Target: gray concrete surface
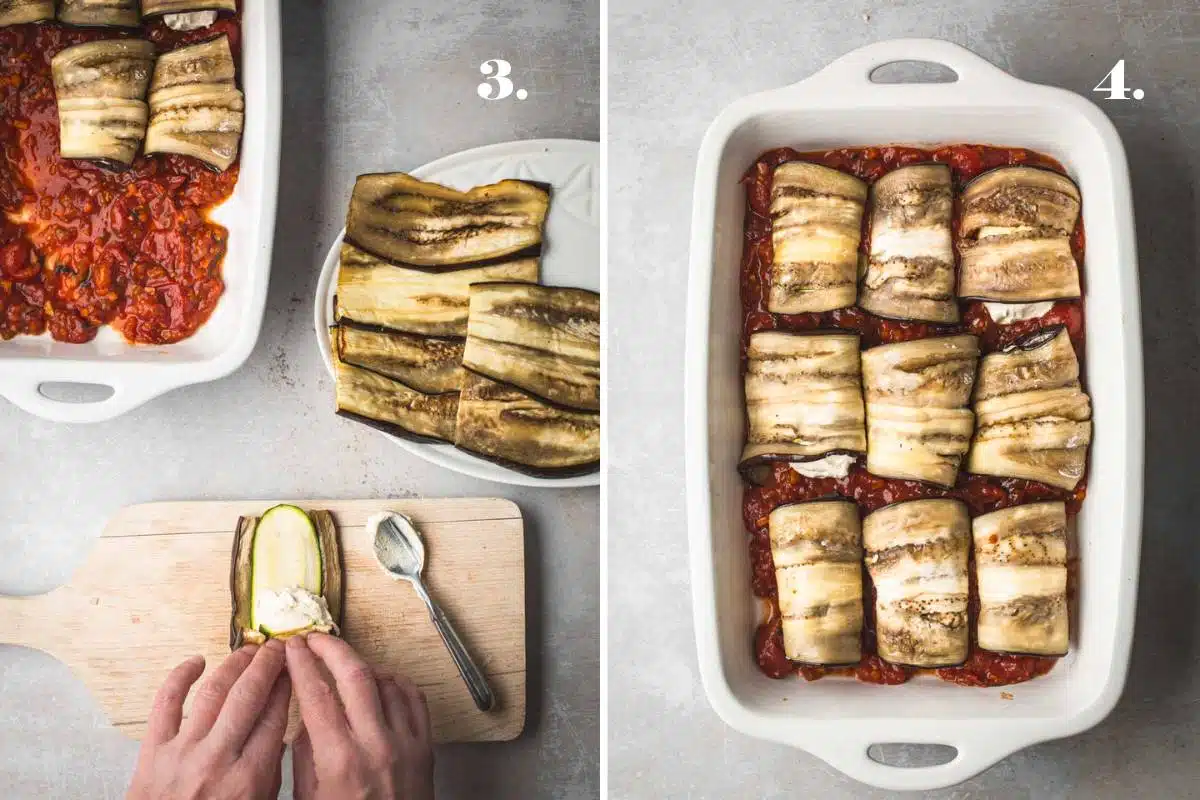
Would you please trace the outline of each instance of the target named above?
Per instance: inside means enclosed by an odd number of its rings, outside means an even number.
[[[978,0],[754,2],[609,0],[610,217],[608,394],[609,410],[609,552],[616,555],[609,601],[609,789],[611,798],[882,797],[801,752],[752,740],[728,729],[708,706],[699,680],[692,629],[683,486],[682,379],[686,269],[694,160],[705,127],[725,105],[741,95],[798,81],[849,49],[884,38],[931,35],[962,43],[1020,78],[1062,86],[1087,96],[1119,58],[1126,58],[1127,85],[1147,91],[1142,102],[1100,102],[1123,136],[1131,160],[1138,226],[1148,395],[1147,487],[1141,588],[1133,659],[1126,691],[1114,715],[1090,733],[1020,752],[968,783],[934,795],[941,798],[1196,797],[1200,766],[1195,755],[1200,736],[1200,668],[1197,664],[1197,576],[1195,468],[1200,432],[1196,425],[1198,315],[1196,182],[1200,175],[1200,117],[1196,100],[1200,71],[1200,8],[1191,0]]]
[[[586,798],[598,795],[599,611],[598,491],[526,490],[465,478],[413,457],[368,429],[335,418],[329,409],[332,387],[318,356],[311,325],[312,299],[321,259],[342,221],[354,174],[386,168],[405,169],[462,149],[525,137],[599,138],[599,12],[597,0],[477,2],[446,8],[437,0],[329,2],[287,0],[284,4],[284,143],[278,220],[269,304],[259,343],[246,366],[226,380],[174,392],[112,423],[84,427],[46,424],[0,402],[0,593],[43,592],[65,581],[84,557],[106,518],[124,504],[171,499],[500,495],[518,502],[527,518],[530,696],[527,732],[514,744],[445,746],[438,753],[438,797]],[[137,748],[108,726],[84,688],[52,657],[21,648],[0,650],[0,796],[17,799],[123,797]],[[480,62],[497,56],[511,61],[517,86],[530,90],[529,100],[486,102],[475,94]]]

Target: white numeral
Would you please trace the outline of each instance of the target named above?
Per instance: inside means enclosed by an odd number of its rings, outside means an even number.
[[[481,98],[491,100],[503,100],[513,94],[514,88],[513,82],[508,77],[511,73],[511,65],[508,61],[501,59],[491,59],[480,64],[480,73],[487,77],[485,81],[477,86],[477,93]]]
[[[1107,92],[1107,100],[1126,100],[1131,96],[1136,100],[1144,99],[1145,93],[1142,89],[1129,90],[1125,83],[1125,59],[1120,59],[1114,66],[1094,88],[1093,92]],[[1107,80],[1108,86],[1104,85]]]

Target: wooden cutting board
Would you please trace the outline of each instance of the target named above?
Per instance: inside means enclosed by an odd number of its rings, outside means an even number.
[[[345,571],[344,637],[376,668],[410,676],[427,693],[437,741],[504,741],[518,737],[524,726],[526,690],[524,539],[522,515],[514,503],[500,499],[449,499],[445,500],[288,501],[307,509],[331,510],[339,528]],[[230,615],[229,572],[233,535],[239,515],[261,515],[274,501],[155,503],[124,508],[110,521],[86,562],[66,585],[41,596],[0,597],[0,643],[30,646],[66,662],[90,689],[114,725],[136,739],[143,734],[155,691],[171,669],[192,654],[204,654],[210,671],[228,655]],[[488,713],[478,711],[419,598],[407,583],[394,581],[377,565],[365,527],[367,517],[382,510],[394,510],[413,518],[427,545],[426,581],[432,595],[442,605],[496,692],[497,708]]]

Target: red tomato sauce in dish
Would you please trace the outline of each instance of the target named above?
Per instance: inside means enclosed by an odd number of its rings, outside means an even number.
[[[239,174],[238,163],[218,174],[196,159],[174,155],[139,155],[128,171],[110,171],[89,162],[59,158],[59,123],[50,60],[65,47],[93,40],[143,36],[156,43],[160,52],[227,34],[236,57],[240,49],[240,16],[231,16],[201,30],[177,33],[158,20],[130,33],[49,23],[0,27],[0,338],[48,333],[58,342],[83,343],[92,340],[102,325],[113,325],[130,343],[167,345],[187,338],[206,322],[224,291],[222,269],[228,231],[209,219],[209,212],[231,195]]]
[[[972,516],[1031,502],[1058,500],[1066,502],[1068,515],[1077,514],[1086,493],[1086,474],[1073,492],[1028,480],[961,473],[952,489],[916,481],[883,478],[867,472],[861,456],[845,478],[809,478],[796,473],[786,462],[769,465],[760,485],[746,484],[743,497],[743,517],[749,540],[753,592],[763,601],[765,611],[754,641],[755,658],[761,670],[772,679],[798,673],[809,681],[833,674],[851,676],[871,684],[898,684],[921,672],[931,672],[944,680],[967,686],[1002,686],[1026,681],[1051,671],[1058,658],[996,653],[980,650],[974,642],[978,600],[971,552],[969,615],[972,641],[967,661],[962,666],[925,670],[888,664],[876,654],[874,625],[874,591],[864,565],[864,610],[863,657],[857,666],[832,668],[792,664],[785,656],[768,527],[768,514],[780,505],[838,496],[854,500],[863,514],[896,502],[929,498],[957,498],[966,504]],[[1083,300],[1057,301],[1043,317],[1001,326],[994,322],[981,301],[960,300],[962,323],[951,325],[885,319],[855,307],[826,312],[785,315],[766,311],[773,253],[770,208],[773,168],[786,161],[802,160],[836,168],[871,183],[892,169],[916,163],[941,162],[950,167],[957,192],[967,181],[991,168],[1013,165],[1039,166],[1066,173],[1056,160],[1027,149],[965,144],[931,150],[899,146],[854,148],[804,153],[786,147],[764,153],[742,178],[748,192],[741,273],[743,369],[750,334],[764,330],[797,331],[838,328],[860,333],[863,347],[964,332],[978,335],[983,354],[1000,349],[1036,331],[1065,326],[1082,363],[1085,332]],[[1083,264],[1085,237],[1081,218],[1070,240],[1077,263]],[[865,212],[860,252],[870,252],[870,214]],[[958,212],[954,215],[956,249]]]

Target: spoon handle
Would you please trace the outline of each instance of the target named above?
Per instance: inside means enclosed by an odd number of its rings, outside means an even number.
[[[439,633],[469,690],[476,705],[482,711],[490,711],[494,705],[494,696],[483,673],[475,663],[457,633],[444,613],[429,595],[422,582],[412,581],[418,594],[424,602]]]

